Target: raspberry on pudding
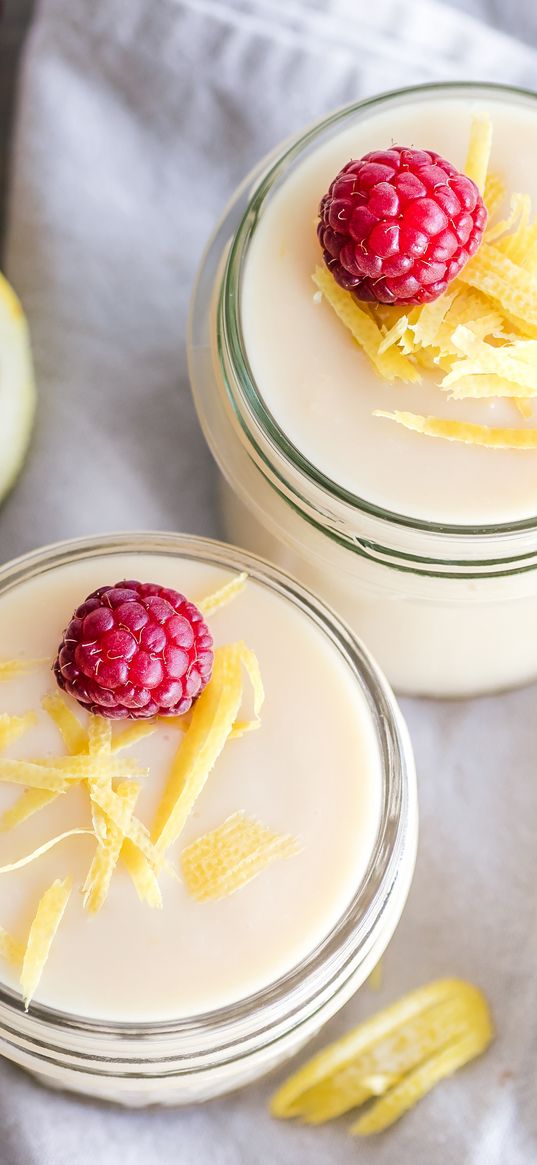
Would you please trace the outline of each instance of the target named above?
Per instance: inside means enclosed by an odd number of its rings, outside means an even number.
[[[114,719],[180,715],[188,711],[209,680],[213,663],[213,638],[197,607],[172,588],[130,580],[98,588],[77,607],[60,644],[54,667],[57,683],[90,712]]]
[[[403,305],[427,303],[439,297],[480,245],[487,219],[487,211],[476,184],[435,151],[395,147],[385,150],[368,152],[362,159],[348,162],[332,182],[320,205],[318,232],[325,263],[338,283],[361,300]]]

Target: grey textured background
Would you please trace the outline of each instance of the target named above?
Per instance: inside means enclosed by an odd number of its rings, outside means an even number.
[[[3,232],[8,174],[10,133],[14,106],[17,69],[24,37],[30,22],[32,13],[38,0],[4,0],[2,7],[2,17],[0,25],[0,240]],[[537,46],[537,0],[444,0],[448,5],[480,18],[490,25],[517,37],[527,45]],[[355,0],[358,4],[364,0]]]

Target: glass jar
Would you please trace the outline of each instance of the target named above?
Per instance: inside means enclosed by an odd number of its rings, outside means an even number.
[[[398,102],[440,101],[454,94],[473,100],[501,95],[503,101],[529,104],[537,110],[537,96],[508,86],[455,84],[420,86],[363,101],[335,113],[262,162],[237,191],[205,253],[193,298],[189,334],[190,377],[201,426],[222,474],[222,505],[227,537],[281,565],[328,601],[363,637],[398,692],[436,696],[465,696],[507,688],[537,677],[537,517],[501,525],[459,526],[422,521],[377,507],[339,487],[298,451],[268,411],[250,370],[241,331],[241,294],[244,265],[251,239],[271,197],[306,156],[346,128]]]
[[[0,1052],[48,1085],[130,1105],[184,1104],[207,1099],[250,1082],[296,1052],[354,993],[378,962],[399,920],[412,878],[417,838],[417,808],[413,756],[406,728],[387,682],[358,640],[323,604],[288,577],[259,560],[220,543],[180,535],[139,533],[71,541],[26,555],[0,569],[0,595],[31,578],[64,565],[105,555],[150,554],[171,558],[181,555],[235,571],[246,571],[305,615],[331,641],[367,700],[382,762],[382,808],[378,833],[366,873],[346,911],[325,939],[299,965],[264,989],[236,1003],[211,1012],[174,1021],[143,1024],[99,1022],[34,1004],[26,1014],[20,996],[0,984]]]

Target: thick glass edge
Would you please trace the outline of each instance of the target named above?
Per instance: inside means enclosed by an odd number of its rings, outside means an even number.
[[[248,244],[263,203],[274,183],[288,164],[296,159],[315,138],[360,111],[381,106],[401,97],[417,97],[420,93],[501,94],[522,97],[537,103],[537,93],[522,87],[491,82],[454,81],[422,84],[384,92],[344,107],[310,127],[288,145],[268,170],[261,165],[261,177],[252,193],[232,242],[223,273],[217,308],[217,348],[220,366],[227,394],[238,421],[260,457],[268,464],[266,457],[248,426],[240,406],[244,403],[249,414],[259,426],[274,450],[327,495],[368,515],[397,526],[438,535],[465,537],[509,535],[519,532],[537,531],[537,516],[512,523],[465,525],[427,522],[379,507],[348,491],[326,476],[291,443],[264,403],[251,370],[243,340],[240,316],[240,284]],[[226,358],[228,354],[236,373],[236,383],[232,384],[226,370]],[[241,401],[236,396],[237,385],[241,393]]]
[[[325,604],[291,577],[259,557],[214,540],[163,532],[130,533],[63,541],[19,557],[0,568],[0,594],[46,570],[102,555],[133,553],[182,554],[229,569],[246,569],[253,578],[290,599],[326,633],[345,659],[358,680],[373,717],[383,761],[384,784],[381,823],[369,866],[354,898],[343,916],[322,943],[298,966],[266,988],[224,1008],[175,1021],[160,1021],[143,1024],[90,1020],[41,1005],[34,1005],[27,1016],[20,996],[0,984],[0,1032],[11,1030],[2,1021],[1,1008],[6,1009],[14,1024],[13,1034],[19,1035],[18,1021],[34,1029],[33,1043],[46,1049],[54,1030],[60,1035],[128,1041],[201,1037],[201,1055],[207,1052],[206,1038],[210,1036],[211,1048],[225,1054],[237,1042],[261,1040],[262,1047],[271,1042],[272,1024],[288,1021],[284,1032],[278,1030],[277,1039],[295,1026],[290,1020],[296,1008],[306,1019],[316,1011],[316,996],[332,998],[352,973],[353,965],[362,946],[379,925],[399,871],[408,840],[409,820],[415,795],[413,758],[406,730],[392,691],[364,646]],[[76,1054],[90,1060],[94,1057],[77,1047]],[[41,1041],[39,1033],[51,1033]]]

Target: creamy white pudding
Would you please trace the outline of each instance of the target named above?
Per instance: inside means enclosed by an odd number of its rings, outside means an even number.
[[[312,274],[321,257],[314,227],[319,199],[348,158],[395,143],[435,149],[463,169],[473,113],[488,113],[493,125],[492,169],[502,176],[508,189],[536,193],[537,184],[527,146],[537,116],[536,96],[495,86],[439,85],[390,94],[344,110],[309,130],[300,140],[266,162],[238,192],[207,253],[193,301],[190,344],[191,378],[202,427],[226,480],[222,492],[226,533],[232,540],[274,560],[324,596],[366,641],[397,690],[440,697],[472,695],[528,681],[537,675],[533,642],[537,624],[537,452],[481,448],[411,433],[372,412],[401,410],[493,426],[536,427],[534,412],[522,419],[512,400],[450,400],[428,373],[420,384],[389,384],[379,377],[312,283]]]
[[[95,850],[95,837],[76,835],[25,867],[0,875],[0,925],[23,943],[40,896],[56,878],[73,877],[74,889],[28,1015],[20,1022],[32,1025],[43,1004],[86,1023],[106,1021],[124,1031],[166,1023],[191,1022],[217,1008],[225,1019],[227,1009],[267,989],[305,963],[344,919],[370,876],[386,815],[386,758],[371,695],[329,631],[304,604],[253,564],[215,545],[155,537],[159,553],[136,553],[134,540],[125,539],[125,551],[62,560],[0,592],[0,658],[51,661],[73,609],[96,587],[126,578],[157,582],[199,600],[235,577],[237,565],[254,572],[232,602],[206,617],[217,646],[243,640],[257,654],[266,695],[259,729],[226,744],[179,837],[166,856],[179,873],[184,848],[240,811],[277,833],[298,839],[297,853],[268,865],[249,884],[216,901],[196,901],[182,879],[161,872],[162,911],[139,902],[126,869],[119,862],[104,907],[95,916],[84,913],[80,892]],[[35,759],[67,755],[58,731],[41,702],[56,685],[48,661],[0,684],[0,711],[11,716],[36,711],[36,724],[3,751],[3,758]],[[68,829],[92,827],[87,789],[75,787],[2,836],[0,866],[7,865]],[[183,735],[179,720],[158,720],[153,733],[118,754],[148,768],[135,814],[150,826]],[[384,947],[400,913],[408,887],[415,848],[416,809],[410,785],[411,816],[405,827],[405,860],[398,891],[351,987],[355,990]],[[0,815],[16,802],[22,791],[4,776],[0,784]],[[55,1071],[57,1083],[99,1093],[102,1086]],[[169,1102],[197,1097],[196,1088],[163,1086]],[[4,987],[18,992],[17,974],[2,960],[0,978]],[[163,1096],[142,1083],[135,1088],[137,1104]],[[14,1048],[1,1040],[7,1012],[0,999],[0,1046],[10,1056]],[[64,697],[85,728],[90,718],[71,697]],[[221,1081],[215,1091],[240,1083],[241,1070]],[[129,721],[112,724],[113,740],[121,735]],[[251,700],[247,695],[242,714],[251,715]],[[128,1085],[118,1085],[120,1100]]]
[[[441,105],[425,96],[419,105],[404,100],[354,123],[306,157],[267,203],[251,239],[243,272],[241,314],[245,352],[264,405],[290,441],[307,460],[333,482],[375,506],[424,521],[473,526],[516,521],[537,515],[537,451],[489,449],[428,438],[399,428],[374,415],[375,410],[402,410],[493,426],[534,427],[535,417],[523,421],[511,400],[452,400],[438,388],[442,370],[424,373],[421,384],[389,384],[376,371],[312,284],[312,274],[321,259],[315,224],[320,199],[343,164],[372,150],[388,148],[392,143],[434,149],[463,171],[473,115],[488,112],[494,126],[490,170],[503,178],[510,190],[527,192],[537,202],[537,174],[526,145],[535,131],[535,110],[497,97],[447,97]]]

